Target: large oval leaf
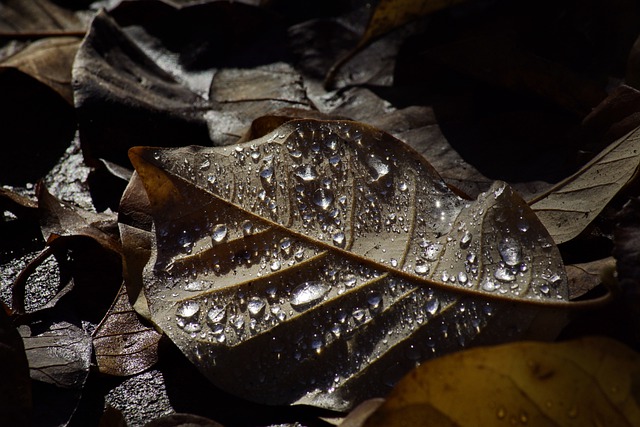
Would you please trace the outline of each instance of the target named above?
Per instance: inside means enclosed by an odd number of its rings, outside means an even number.
[[[155,243],[142,277],[151,318],[206,375],[226,390],[253,400],[270,403],[307,403],[334,409],[346,409],[359,400],[386,393],[391,384],[421,360],[471,344],[505,341],[531,331],[530,324],[541,312],[540,304],[566,306],[567,292],[566,278],[557,247],[524,201],[502,182],[472,203],[453,194],[430,165],[414,151],[389,135],[357,122],[300,120],[289,122],[260,139],[232,147],[134,148],[129,154],[149,196]],[[549,334],[560,325],[554,321],[543,328]]]

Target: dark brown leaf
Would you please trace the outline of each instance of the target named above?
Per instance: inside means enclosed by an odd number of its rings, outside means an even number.
[[[126,290],[123,285],[114,303],[101,323],[93,334],[93,344],[97,363],[99,371],[104,374],[122,376],[134,375],[151,367],[157,362],[158,354],[158,343],[161,336],[156,330],[149,326],[144,325],[130,304]]]
[[[145,424],[145,427],[223,427],[222,425],[214,421],[197,415],[189,414],[171,414]]]

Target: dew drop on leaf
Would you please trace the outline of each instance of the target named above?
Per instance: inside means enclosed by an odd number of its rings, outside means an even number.
[[[266,305],[265,301],[260,298],[254,297],[249,300],[247,304],[247,309],[249,313],[252,317],[255,317],[261,315],[264,311]]]
[[[291,306],[297,309],[303,309],[311,305],[316,303],[324,297],[324,296],[329,290],[328,286],[318,281],[309,281],[303,283],[295,288],[294,289],[291,294],[291,301],[290,299]]]
[[[301,180],[307,182],[315,180],[318,176],[315,168],[311,165],[303,165],[296,169],[295,176]]]
[[[219,323],[223,321],[226,315],[226,308],[222,306],[214,306],[208,310],[207,315],[207,321],[210,325]]]
[[[176,321],[178,326],[183,329],[187,332],[197,332],[201,330],[201,326],[199,322],[200,306],[197,302],[193,301],[186,301],[179,305],[176,310]]]
[[[472,240],[472,235],[469,231],[465,231],[459,242],[460,246],[460,248],[465,249],[469,247]]]
[[[494,275],[495,278],[503,282],[511,282],[515,280],[516,279],[516,275],[509,268],[505,267],[498,267],[495,272]]]
[[[224,241],[227,236],[227,228],[226,224],[218,224],[214,226],[212,234],[212,239],[215,243],[219,243]]]
[[[428,301],[425,305],[425,307],[426,311],[432,315],[435,315],[439,308],[439,300],[436,298],[432,298],[432,299]]]
[[[313,203],[322,209],[326,210],[330,206],[333,201],[333,194],[328,190],[320,188],[314,192],[313,197]]]
[[[506,237],[500,242],[498,246],[498,250],[502,259],[506,265],[511,266],[516,266],[522,262],[522,249],[519,243],[515,239]]]
[[[333,244],[338,247],[343,248],[344,248],[345,244],[345,234],[342,232],[338,232],[333,235]]]

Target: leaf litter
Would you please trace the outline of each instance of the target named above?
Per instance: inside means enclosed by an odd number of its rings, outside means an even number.
[[[390,277],[400,278],[396,280],[397,284],[406,286],[402,291],[409,295],[413,292],[413,295],[419,294],[407,284],[431,287],[438,302],[435,308],[435,302],[431,309],[441,310],[436,312],[429,320],[433,324],[436,319],[441,322],[441,330],[436,329],[431,331],[434,333],[424,335],[425,340],[428,340],[429,336],[439,337],[447,334],[451,345],[449,350],[440,341],[436,347],[441,352],[453,351],[467,345],[479,344],[484,342],[495,342],[495,337],[486,337],[485,333],[503,330],[495,326],[496,321],[507,317],[507,311],[492,310],[491,321],[487,327],[483,327],[480,333],[473,335],[474,323],[461,321],[452,314],[452,311],[463,308],[467,313],[476,310],[477,313],[478,303],[482,307],[482,303],[498,304],[505,302],[490,297],[490,293],[505,289],[504,284],[497,278],[510,279],[512,271],[509,268],[501,269],[499,264],[493,272],[494,287],[497,282],[501,287],[492,291],[487,291],[493,287],[487,283],[487,289],[482,289],[482,286],[475,291],[484,292],[481,296],[473,290],[465,292],[463,287],[453,287],[460,285],[460,277],[457,276],[455,285],[448,287],[444,286],[450,282],[449,270],[453,271],[459,264],[452,264],[454,267],[448,268],[446,274],[442,271],[436,273],[424,273],[424,277],[414,272],[401,270],[408,263],[406,259],[402,260],[382,257],[375,249],[369,253],[376,257],[369,259],[362,254],[353,254],[348,252],[353,244],[348,232],[342,231],[344,236],[333,232],[329,239],[309,239],[307,236],[301,236],[297,241],[284,242],[284,249],[279,246],[280,242],[269,241],[270,238],[277,235],[277,232],[285,232],[285,228],[275,223],[273,218],[260,222],[265,219],[261,217],[251,216],[251,212],[243,212],[251,218],[250,223],[241,224],[243,229],[255,234],[242,238],[247,245],[233,254],[236,256],[236,264],[240,259],[246,259],[245,247],[248,245],[254,250],[249,254],[252,262],[241,261],[242,267],[236,268],[236,272],[248,267],[245,264],[250,264],[255,267],[254,260],[265,258],[263,263],[260,260],[260,267],[264,264],[264,268],[256,268],[256,271],[266,271],[267,273],[257,279],[258,288],[264,284],[264,280],[269,280],[266,276],[290,278],[291,272],[285,274],[283,271],[289,268],[286,262],[283,265],[284,255],[281,256],[282,259],[271,259],[271,253],[289,250],[299,244],[314,247],[320,257],[315,260],[315,263],[303,258],[299,268],[309,268],[321,277],[308,277],[300,282],[302,276],[295,277],[284,285],[284,298],[287,300],[297,320],[294,321],[299,323],[297,326],[303,327],[299,324],[308,320],[308,324],[315,328],[317,325],[325,325],[322,336],[318,335],[304,341],[304,346],[321,350],[318,358],[326,357],[332,345],[334,349],[345,343],[354,344],[353,348],[363,345],[363,352],[371,350],[366,344],[371,341],[371,335],[368,333],[382,330],[392,330],[393,326],[400,325],[402,328],[418,330],[419,328],[413,318],[408,318],[393,324],[393,302],[387,294],[380,292],[381,295],[372,292],[371,294],[357,297],[358,293],[379,285],[381,288],[384,284],[390,283]],[[294,66],[280,77],[286,75],[293,78],[289,81],[295,84],[297,79],[309,98],[314,102],[309,105],[310,108],[318,107],[324,113],[335,115],[336,110],[338,115],[347,115],[359,120],[375,125],[411,143],[422,152],[429,153],[427,158],[432,160],[437,169],[446,177],[448,183],[452,183],[475,197],[483,191],[493,192],[496,187],[491,188],[491,180],[483,175],[486,173],[486,168],[476,168],[465,162],[469,158],[462,152],[458,155],[449,140],[451,137],[451,127],[441,127],[443,123],[442,108],[437,106],[424,106],[424,102],[438,102],[426,96],[420,85],[424,83],[432,84],[437,81],[440,88],[440,81],[436,78],[437,73],[427,73],[426,79],[423,75],[421,78],[424,80],[415,86],[415,81],[401,80],[403,71],[402,66],[396,68],[396,71],[393,71],[397,50],[403,42],[403,36],[397,32],[392,33],[395,36],[382,38],[368,48],[360,55],[357,56],[344,67],[339,78],[338,86],[348,86],[334,93],[323,92],[317,80],[321,77],[328,67],[323,66],[315,70],[311,62],[305,63],[305,54],[317,54],[315,59],[319,59],[323,65],[326,62],[321,57],[329,58],[328,65],[339,56],[335,53],[343,52],[355,44],[358,32],[362,29],[357,26],[364,23],[359,23],[354,26],[354,22],[349,17],[343,17],[337,21],[340,25],[335,27],[341,35],[346,35],[341,43],[340,38],[325,31],[323,34],[322,24],[318,26],[320,38],[309,34],[309,27],[305,25],[296,25],[297,28],[288,34],[289,43],[299,42],[296,54],[298,56],[291,64],[291,58],[286,56],[262,56],[271,58],[266,62],[259,65],[278,64],[277,66],[288,66],[289,64]],[[250,28],[252,32],[257,28],[251,19],[252,13],[255,12],[262,17],[262,11],[253,10],[253,12],[248,8],[243,9],[232,4],[229,8],[226,2],[219,2],[213,8],[219,8],[215,15],[220,24],[208,26],[222,32],[219,36],[211,36],[212,33],[207,33],[204,37],[189,38],[198,32],[199,26],[192,24],[201,21],[213,22],[203,13],[208,6],[189,7],[177,7],[174,3],[167,2],[125,2],[111,11],[124,34],[137,45],[144,55],[134,54],[133,57],[126,59],[126,54],[123,57],[126,63],[139,70],[154,69],[150,74],[154,79],[157,75],[162,75],[162,78],[169,76],[168,80],[174,79],[175,87],[181,87],[181,90],[189,99],[198,98],[205,100],[202,103],[205,109],[210,108],[208,104],[208,81],[211,76],[215,75],[216,69],[211,67],[219,58],[224,58],[224,64],[220,69],[224,71],[220,76],[232,83],[228,87],[232,87],[236,71],[242,71],[236,76],[242,81],[243,73],[258,65],[255,63],[243,62],[253,54],[246,53],[252,51],[251,41],[242,35],[242,28]],[[188,143],[200,143],[204,145],[210,145],[212,140],[211,130],[223,131],[218,135],[213,135],[213,141],[224,141],[228,144],[242,134],[242,125],[247,125],[257,114],[269,114],[270,102],[265,102],[266,109],[264,112],[261,105],[255,104],[252,106],[253,100],[251,98],[241,100],[238,102],[232,99],[235,95],[233,92],[226,92],[232,96],[220,98],[231,113],[225,116],[227,119],[235,115],[241,119],[234,126],[228,128],[233,131],[224,136],[227,129],[218,125],[226,125],[225,120],[214,123],[210,120],[206,124],[196,112],[194,117],[199,116],[174,133],[175,129],[171,125],[164,129],[165,131],[142,126],[144,132],[131,132],[136,129],[139,124],[150,117],[144,110],[148,107],[142,102],[142,107],[136,106],[132,110],[126,91],[121,93],[125,95],[113,103],[114,100],[112,91],[95,92],[76,105],[81,112],[81,137],[80,137],[85,155],[85,160],[95,168],[105,164],[115,165],[120,162],[120,166],[128,166],[126,160],[118,162],[126,158],[123,149],[136,144],[149,144],[150,145],[167,143],[167,145],[182,145]],[[120,223],[120,231],[124,237],[123,240],[129,239],[130,247],[124,249],[130,265],[128,267],[131,272],[140,276],[139,281],[142,281],[143,274],[136,269],[145,264],[151,254],[151,245],[149,243],[153,238],[151,220],[148,218],[149,206],[129,206],[129,211],[119,218],[137,225],[131,226]],[[233,237],[239,226],[227,218],[224,221],[216,221],[211,223],[211,237],[208,243],[205,239],[196,239],[201,245],[193,245],[191,254],[182,253],[173,257],[173,254],[167,254],[180,269],[193,261],[199,266],[200,258],[206,258],[206,254],[214,253],[224,260],[224,253],[221,253],[230,248],[234,249],[242,245],[237,242],[240,239]],[[418,363],[419,357],[423,357],[432,350],[423,346],[417,350],[410,346],[395,345],[395,353],[388,352],[379,359],[385,359],[387,356],[390,361],[393,357],[398,356],[396,360],[401,360],[401,363],[376,364],[378,359],[373,360],[373,365],[367,365],[364,361],[362,366],[368,366],[362,371],[362,376],[373,376],[379,382],[378,380],[391,384],[403,373]],[[343,295],[356,296],[354,302],[354,310],[345,317],[348,321],[347,328],[352,326],[349,321],[363,319],[363,327],[368,328],[368,332],[355,332],[352,336],[345,334],[346,327],[342,329],[335,329],[340,334],[338,339],[333,330],[328,330],[332,326],[330,318],[334,313],[339,313],[341,317],[343,312],[327,311],[327,318],[323,318],[318,312],[323,307],[338,307],[343,302],[333,293],[337,287],[344,283],[345,291]],[[43,22],[43,25],[38,25],[40,28],[32,27],[25,32],[18,28],[11,36],[18,38],[3,46],[0,57],[5,58],[13,54],[27,44],[27,37],[41,37],[46,35],[80,35],[85,29],[71,30],[61,28],[46,29],[49,24],[38,19],[31,19],[30,22]],[[353,282],[351,277],[344,279],[339,273],[337,275],[331,271],[333,264],[325,268],[321,261],[334,258],[345,257],[352,261],[357,260],[365,271],[365,266],[369,271],[378,272],[379,276],[370,280],[355,283],[353,287],[362,290],[347,290],[347,284]],[[236,314],[242,311],[245,315],[245,321],[258,323],[268,315],[275,319],[281,311],[270,312],[275,305],[282,306],[279,300],[270,299],[269,293],[262,300],[243,297],[241,292],[239,300],[233,295],[234,300],[238,305]],[[591,143],[601,144],[600,147],[613,140],[608,138],[612,135],[618,136],[637,127],[634,126],[634,110],[631,105],[624,104],[616,119],[620,121],[605,137],[600,138],[600,132],[587,139]],[[518,323],[525,318],[522,324],[522,330],[507,330],[507,336],[500,337],[500,340],[514,340],[526,329],[532,331],[544,329],[544,326],[524,326],[529,324],[529,320],[541,307],[535,307],[535,304],[514,302],[511,311],[522,315],[513,319],[511,323]],[[429,26],[436,29],[442,29],[442,23],[469,22],[465,19],[464,14],[474,15],[474,6],[469,8],[460,8],[460,10],[452,10],[451,13],[447,12],[435,15],[432,20],[433,25]],[[575,43],[556,43],[556,40],[565,40],[565,35],[556,33],[552,38],[554,46],[550,49],[543,42],[535,53],[544,56],[548,49],[552,55],[555,53],[560,62],[567,66],[566,55],[561,52],[568,46],[573,50]],[[447,47],[444,51],[449,54],[450,61],[449,67],[455,68],[462,61],[462,69],[459,66],[458,71],[479,77],[481,81],[486,76],[473,74],[478,72],[479,67],[471,67],[471,74],[464,63],[475,63],[476,59],[464,60],[450,57],[453,51]],[[139,283],[133,283],[138,279],[130,276],[127,279],[128,291],[140,312],[149,314],[148,308],[144,309],[145,302],[143,298],[135,299],[137,293],[136,286],[139,288]],[[244,351],[257,353],[273,344],[266,339],[260,330],[253,346],[242,344]],[[596,318],[585,329],[586,333],[603,330],[610,335],[615,327],[612,325],[599,328],[604,318],[602,314],[596,314]],[[579,265],[589,277],[589,286],[595,286],[598,283],[596,264]],[[176,184],[177,187],[185,194],[194,196],[192,201],[210,198],[211,194],[199,189],[192,191]],[[492,244],[502,243],[502,251],[511,259],[518,257],[518,248],[513,248],[510,241],[494,241]],[[605,87],[601,85],[602,77],[611,78],[610,69],[605,74],[597,74],[599,69],[596,69],[596,73],[588,70],[586,72],[596,84],[594,87]],[[91,85],[96,81],[85,75],[74,88],[77,94],[85,86],[90,90],[97,88]],[[609,36],[602,39],[601,34],[588,33],[596,39],[603,40],[602,46],[613,47],[615,51],[624,53],[620,46],[613,46]],[[304,40],[327,40],[327,50],[314,52],[312,45]],[[316,173],[313,170],[301,170],[291,181],[310,177]],[[256,44],[261,45],[264,53],[264,46],[285,46],[287,43],[271,43],[268,38],[264,37]],[[597,130],[606,131],[609,121],[608,116],[596,118],[601,120],[595,124],[600,127]],[[0,10],[1,15],[12,8],[27,10],[31,5],[25,8],[18,2],[8,2],[9,8]],[[616,28],[629,29],[628,25],[623,25],[626,21],[632,21],[632,14],[625,14],[626,18],[616,20],[622,25],[611,26]],[[234,26],[240,31],[236,32],[226,24],[238,20],[252,23],[244,26]],[[171,111],[170,109],[158,115],[168,118],[171,123],[180,114],[176,115],[176,111]],[[19,167],[25,163],[21,159],[14,159],[13,155],[4,156],[9,159],[9,166],[18,165]],[[150,94],[152,99],[160,100],[152,106],[156,107],[160,105],[160,111],[167,101],[163,96],[154,98],[154,94]],[[615,209],[615,199],[612,204],[610,196],[600,198],[598,203],[609,203],[609,209]],[[265,67],[258,67],[257,74],[262,73],[268,79],[274,78],[273,81],[285,81],[279,80],[279,76],[264,74]],[[523,183],[513,187],[519,190],[525,189],[526,194],[536,193],[528,189],[530,183]],[[110,55],[110,54],[120,55],[117,47],[112,46],[100,54]],[[264,176],[259,177],[268,181],[269,175],[278,178],[283,173],[264,171]],[[565,10],[564,6],[555,7],[536,7],[537,10],[551,11]],[[468,237],[459,233],[453,237],[466,246]],[[96,60],[95,63],[85,62],[83,65],[87,66],[87,70],[96,71],[90,67],[101,62],[95,57],[89,59]],[[627,304],[621,309],[634,311],[632,298],[626,300]],[[322,205],[325,203],[327,192],[316,200],[321,201],[321,205],[312,205],[323,211]],[[446,305],[445,296],[450,293],[455,301],[451,306]],[[402,49],[412,55],[417,51],[405,43]],[[496,258],[506,266],[508,265],[503,257],[499,254],[501,251],[498,245]],[[303,369],[298,370],[304,374],[312,369],[306,369],[315,365],[310,362],[304,365]],[[471,232],[470,246],[476,243],[479,234]],[[445,257],[451,253],[451,248],[444,244],[442,253]],[[33,3],[50,9],[49,2],[43,0]],[[559,96],[563,96],[568,88],[564,86],[561,89],[553,92]],[[14,121],[18,126],[23,126],[21,130],[30,130],[21,124],[24,122],[23,117]],[[462,196],[465,204],[473,205],[478,202],[470,202],[459,190],[457,193]],[[313,188],[314,192],[307,195],[307,203],[314,203],[313,194],[317,188]],[[278,333],[287,329],[289,326],[278,326],[272,330]],[[505,198],[511,200],[513,198],[509,194],[509,187],[502,191]],[[630,335],[620,332],[615,334],[623,340],[628,339]],[[198,284],[185,286],[192,289],[189,293],[197,293]],[[448,150],[452,156],[438,158],[441,152]],[[591,231],[590,227],[582,228],[581,238]],[[250,366],[255,360],[241,359],[238,363],[248,362],[244,364]],[[480,138],[481,143],[474,139],[477,145],[482,145],[485,148],[491,148]],[[199,315],[202,318],[205,314],[205,306],[201,304]],[[96,196],[100,190],[92,185],[92,196]],[[235,211],[231,208],[223,210],[223,214],[233,214]],[[9,84],[10,86],[23,87],[23,81],[16,80],[16,85]],[[612,274],[602,280],[613,281],[615,285],[615,278]],[[13,116],[26,116],[14,108]],[[109,205],[114,209],[118,209],[117,202],[110,201]],[[91,255],[83,261],[91,268]],[[482,13],[475,21],[485,24]],[[370,165],[365,160],[362,170],[366,172]],[[399,218],[405,218],[405,223],[408,223],[404,215],[395,215],[396,225]],[[208,44],[211,40],[224,40],[224,43]],[[592,215],[591,219],[599,218],[600,222],[603,220],[603,215]],[[354,388],[343,388],[345,395],[348,395]],[[297,251],[293,251],[288,256],[296,262],[295,256]],[[105,41],[103,35],[94,39],[94,42]],[[413,93],[409,98],[397,93],[400,90],[402,93]],[[253,112],[248,113],[242,104],[253,108]],[[116,77],[121,70],[115,66],[113,76]],[[131,116],[132,111],[136,112],[136,107],[143,114]],[[98,144],[107,143],[97,149],[92,146],[96,141]],[[270,247],[259,239],[264,238],[273,245]],[[536,83],[524,89],[532,89],[535,94]],[[269,96],[279,98],[277,91],[273,91]],[[261,378],[259,375],[256,382],[267,381],[269,378]],[[186,29],[185,31],[175,31],[176,25]],[[216,244],[217,250],[209,250],[208,245],[210,241],[212,248]],[[570,288],[569,297],[575,295],[575,289]],[[47,141],[50,138],[32,138],[33,140]],[[220,312],[213,312],[215,320],[220,317]],[[147,412],[144,416],[147,420],[154,416]],[[127,418],[129,421],[131,413],[137,411],[133,406]],[[201,322],[204,331],[208,331],[204,320]],[[163,410],[170,410],[171,406],[167,402]],[[40,126],[45,134],[50,127]],[[193,131],[197,138],[189,138],[190,132]],[[144,196],[137,205],[145,205]],[[16,224],[14,220],[7,224],[9,228]],[[42,410],[41,403],[36,404],[38,412]],[[433,47],[431,42],[427,43],[427,51]],[[130,422],[142,424],[141,418]],[[114,134],[105,133],[105,130],[115,130]],[[307,107],[297,101],[292,103],[303,107]],[[231,274],[232,269],[229,272],[220,270],[221,274]],[[342,43],[348,39],[354,42],[353,44]],[[572,275],[572,280],[585,281]],[[162,72],[156,73],[157,69],[154,69],[154,63]],[[110,142],[124,142],[124,144],[113,144],[110,146]],[[244,78],[247,83],[253,78],[248,73],[249,79]],[[411,104],[416,99],[421,98],[416,105]],[[225,337],[227,340],[232,335],[225,332]],[[152,120],[154,123],[162,123],[163,120]],[[530,310],[533,313],[522,313],[522,310]],[[264,92],[270,94],[268,84]],[[96,209],[99,211],[103,209],[96,203]],[[340,350],[331,350],[334,354],[339,354]],[[632,75],[627,76],[630,82],[634,79]],[[559,307],[566,304],[564,301],[556,305]],[[557,320],[552,321],[553,326],[559,324]],[[198,57],[199,53],[209,52],[203,56]],[[576,19],[575,12],[568,15]],[[590,225],[584,221],[580,227]],[[376,312],[376,306],[380,307],[380,314]],[[186,326],[192,323],[188,321],[182,323]],[[154,253],[153,261],[157,260],[157,254]],[[6,85],[10,81],[6,79],[2,83]],[[264,79],[257,79],[259,83],[264,83]],[[196,131],[191,126],[194,125],[200,129]],[[34,145],[20,144],[28,148]],[[220,242],[214,243],[214,235]],[[419,69],[412,65],[409,66],[413,70]],[[117,37],[114,38],[118,43],[122,40]],[[136,174],[132,180],[135,187]],[[230,312],[224,311],[224,316],[228,316]],[[134,94],[139,88],[134,85]],[[412,337],[415,338],[420,334],[416,332]],[[396,245],[390,244],[390,247],[397,249]],[[392,320],[384,324],[383,319]],[[470,327],[465,331],[463,326],[467,325]],[[111,2],[110,9],[117,2]],[[592,13],[592,7],[585,13]],[[445,97],[451,96],[451,92],[445,94]],[[12,105],[13,101],[6,102],[7,105]],[[117,116],[124,109],[125,114]],[[588,123],[582,126],[586,131]],[[251,294],[252,288],[244,294]],[[325,178],[320,174],[316,179]],[[508,77],[508,72],[500,78]],[[71,124],[75,120],[65,120]],[[130,199],[140,196],[130,195]],[[42,26],[47,30],[41,33]],[[285,97],[291,106],[290,98]],[[115,120],[109,120],[108,117],[115,117]],[[500,86],[505,82],[498,80]],[[336,336],[335,342],[329,340]],[[317,25],[311,20],[311,26]],[[561,49],[556,49],[555,46],[562,46]],[[580,68],[581,73],[587,68]],[[297,70],[300,73],[298,76],[294,72]],[[223,268],[225,263],[218,263]],[[196,277],[201,272],[196,270]],[[14,136],[8,139],[17,140]],[[15,20],[8,20],[11,22],[20,22]],[[490,60],[486,64],[493,65]],[[21,178],[24,171],[19,172]],[[13,172],[14,176],[18,176],[17,172]],[[583,34],[579,34],[578,38],[583,37]],[[385,85],[389,90],[382,89]],[[634,73],[631,67],[629,73]],[[21,132],[15,132],[17,137]],[[22,182],[20,177],[16,182]],[[571,213],[566,213],[570,219]],[[580,216],[579,212],[572,214]],[[471,314],[469,318],[476,319]],[[447,340],[441,339],[447,345]],[[419,130],[414,127],[422,126]],[[577,17],[581,21],[584,17]],[[469,34],[473,36],[473,29]],[[145,96],[139,98],[144,101]],[[398,301],[402,300],[402,297],[398,297]],[[595,328],[593,324],[599,322]],[[282,8],[276,5],[275,9]],[[486,8],[486,6],[481,6],[480,9]],[[63,15],[72,15],[65,12]],[[463,102],[462,109],[466,108]],[[417,52],[423,51],[421,47]],[[231,102],[226,102],[227,97]],[[152,113],[150,116],[157,118]],[[601,149],[593,150],[594,153]],[[62,5],[64,2],[56,2]],[[149,21],[147,17],[153,17]],[[200,18],[200,21],[192,18]],[[455,19],[447,19],[448,16]],[[261,31],[261,35],[267,34]],[[592,58],[593,55],[585,55]],[[565,75],[571,76],[571,72]],[[626,129],[620,133],[620,129]],[[555,237],[555,231],[551,235]],[[402,310],[396,310],[396,314]],[[377,353],[374,358],[380,356]],[[329,366],[332,370],[335,366]],[[386,2],[392,4],[394,1]],[[560,23],[567,22],[559,20]],[[111,111],[109,108],[115,106]],[[229,17],[236,17],[228,20]],[[512,177],[506,180],[511,181]],[[142,228],[135,228],[140,225]],[[438,267],[433,268],[434,272]],[[108,301],[101,301],[108,304]],[[491,24],[491,20],[486,21]],[[501,28],[501,24],[496,25]],[[280,49],[280,53],[285,51]],[[356,87],[351,87],[354,83]],[[589,109],[592,105],[587,105]],[[513,228],[513,224],[508,225]],[[339,247],[344,244],[344,248]],[[483,116],[479,119],[484,120]],[[63,139],[69,139],[65,136]],[[493,175],[489,173],[488,177]],[[514,205],[519,206],[517,202]],[[184,27],[185,22],[188,24]],[[531,83],[533,80],[528,80]]]

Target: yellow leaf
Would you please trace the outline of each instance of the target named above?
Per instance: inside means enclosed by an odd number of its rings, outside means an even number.
[[[522,342],[493,347],[479,348],[457,353],[427,362],[413,371],[399,382],[387,400],[365,423],[366,427],[386,427],[427,425],[431,427],[446,426],[509,426],[513,425],[542,426],[623,426],[640,425],[640,410],[637,399],[640,376],[640,356],[622,344],[607,338],[587,338],[570,342],[550,344],[532,342]]]

